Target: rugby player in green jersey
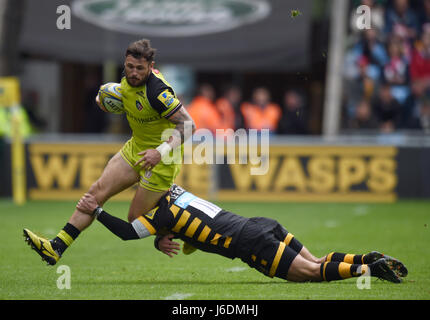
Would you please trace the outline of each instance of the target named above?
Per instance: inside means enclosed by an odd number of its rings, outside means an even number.
[[[375,251],[365,254],[358,255],[333,252],[321,258],[316,258],[289,232],[275,220],[262,217],[246,218],[225,210],[212,203],[195,196],[175,184],[164,195],[153,209],[129,223],[113,216],[102,209],[93,195],[87,194],[82,197],[77,206],[79,210],[98,220],[113,233],[124,240],[129,240],[145,238],[151,235],[157,235],[155,243],[156,248],[168,255],[176,254],[179,249],[179,244],[171,240],[173,237],[181,239],[189,245],[204,251],[221,255],[231,259],[239,258],[250,266],[270,277],[277,277],[295,282],[314,281],[332,281],[368,275],[396,283],[401,283],[401,277],[405,277],[409,270],[398,260]]]
[[[172,88],[159,71],[153,68],[156,49],[151,47],[148,40],[143,39],[130,44],[125,53],[124,71],[125,75],[121,81],[122,101],[125,109],[128,122],[132,131],[132,137],[125,144],[120,151],[111,158],[100,177],[90,188],[88,192],[94,196],[98,203],[102,205],[113,196],[137,183],[138,187],[129,209],[128,218],[130,222],[140,216],[142,212],[147,212],[152,209],[173,183],[180,170],[184,140],[189,139],[195,129],[194,123],[185,108],[177,98]],[[50,265],[54,265],[79,234],[92,223],[94,218],[76,209],[66,225],[53,240],[49,240],[35,234],[28,229],[24,229],[24,235],[26,240],[37,253]],[[162,140],[162,133],[171,128],[171,135],[166,137],[167,142]],[[96,101],[100,108],[106,111],[97,96]],[[170,163],[160,160],[165,156],[170,156]]]

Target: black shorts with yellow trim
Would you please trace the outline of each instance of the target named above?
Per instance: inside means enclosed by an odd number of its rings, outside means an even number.
[[[293,260],[299,253],[303,246],[298,240],[275,220],[267,218],[260,217],[258,218],[252,218],[246,223],[241,232],[238,242],[238,256],[251,267],[256,269],[269,277],[277,277],[286,279],[289,269]]]

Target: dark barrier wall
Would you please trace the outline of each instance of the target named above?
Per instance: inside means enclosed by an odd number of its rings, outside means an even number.
[[[430,198],[430,148],[379,146],[271,146],[266,175],[251,175],[251,169],[261,167],[262,163],[202,165],[196,164],[184,164],[176,182],[196,194],[207,198],[219,200],[257,201],[376,202],[392,202],[399,198]],[[62,199],[77,200],[101,174],[108,160],[121,148],[122,144],[33,143],[26,146],[27,179],[28,197],[32,199]],[[9,147],[3,149],[6,158],[2,172],[2,196],[11,196]],[[132,188],[115,197],[118,200],[130,200],[134,192]]]
[[[0,197],[11,196],[12,191],[11,178],[11,172],[10,149],[10,144],[6,143],[5,139],[0,138],[0,169],[1,167],[0,174]]]
[[[398,170],[399,182],[397,187],[397,191],[400,197],[405,198],[430,198],[430,148],[399,148],[400,151],[398,155],[398,164],[399,162]]]

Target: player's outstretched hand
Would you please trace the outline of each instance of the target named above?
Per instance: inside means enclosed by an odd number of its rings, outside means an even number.
[[[174,236],[173,234],[169,234],[165,236],[164,236],[159,240],[158,245],[159,250],[163,252],[165,254],[172,258],[173,257],[172,253],[173,254],[177,255],[179,250],[180,250],[180,244],[171,240]]]
[[[97,208],[98,204],[96,198],[92,195],[88,193],[86,193],[79,201],[76,207],[78,210],[86,214],[92,215],[95,209]]]
[[[161,155],[159,151],[155,149],[149,149],[138,153],[138,155],[142,156],[134,165],[134,166],[138,166],[139,165],[143,162],[142,169],[148,170],[152,170],[161,160]]]

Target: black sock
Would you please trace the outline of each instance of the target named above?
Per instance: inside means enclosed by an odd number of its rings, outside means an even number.
[[[65,226],[51,242],[52,244],[53,249],[59,253],[60,257],[64,252],[73,242],[79,235],[80,231],[70,223],[67,223]]]

